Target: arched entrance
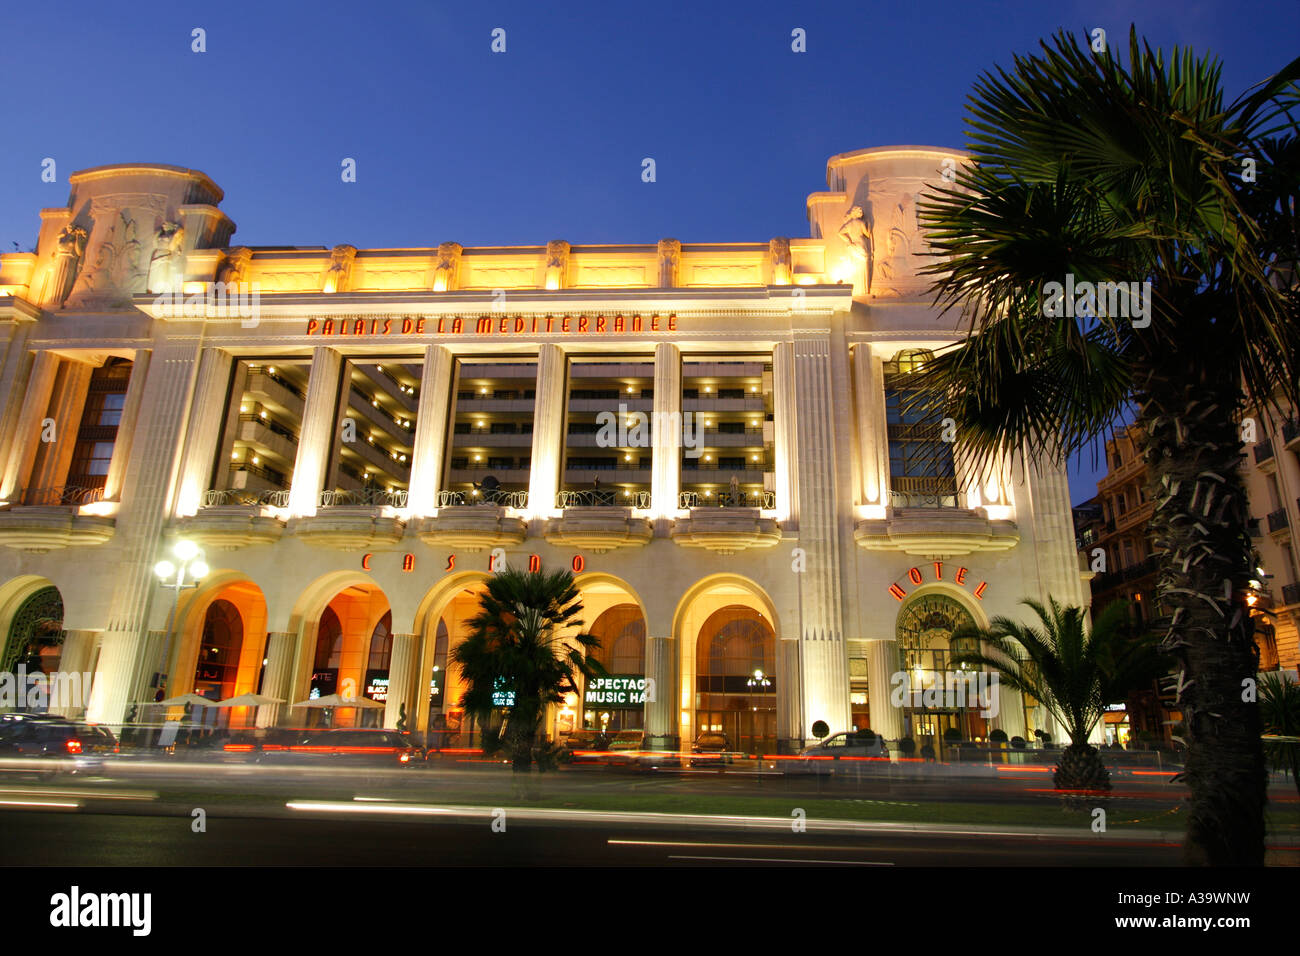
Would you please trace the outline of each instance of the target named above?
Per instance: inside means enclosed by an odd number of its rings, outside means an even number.
[[[260,691],[266,645],[266,602],[260,587],[235,571],[212,573],[196,593],[186,596],[178,609],[174,637],[170,643],[168,668],[167,697],[191,692],[215,701]],[[197,724],[224,724],[233,728],[253,726],[255,708],[207,709],[192,712],[191,719]],[[175,710],[169,716],[176,717],[182,712]]]
[[[745,605],[729,605],[712,612],[700,630],[696,647],[696,715],[697,733],[725,733],[731,749],[749,753],[773,753],[776,746],[776,659],[775,634],[770,623],[759,611]]]
[[[896,628],[900,667],[908,676],[908,694],[903,697],[903,735],[914,739],[919,753],[943,759],[946,747],[958,742],[987,739],[991,727],[972,694],[975,685],[963,684],[962,676],[967,667],[952,663],[953,654],[963,649],[974,650],[974,646],[963,648],[953,635],[963,628],[976,626],[975,618],[958,599],[947,594],[933,592],[914,596],[899,612]]]
[[[609,607],[600,613],[586,631],[597,638],[600,646],[590,655],[605,668],[611,678],[645,678],[646,622],[640,607],[633,603],[620,603]],[[621,730],[645,729],[645,704],[631,695],[615,694],[615,702],[589,700],[587,693],[588,687],[584,686],[581,707],[581,725],[583,729],[592,729],[611,734]],[[570,718],[571,708],[561,707],[557,718],[556,737],[575,729]]]
[[[11,672],[21,664],[29,675],[39,671],[49,674],[58,670],[64,633],[62,625],[64,610],[61,594],[54,585],[46,583],[31,590],[19,600],[9,619],[0,664],[0,671]]]
[[[424,729],[429,746],[439,750],[474,746],[474,730],[460,702],[466,688],[457,669],[449,666],[450,654],[466,635],[468,621],[480,612],[479,599],[488,575],[480,572],[460,572],[447,576],[426,595],[417,614],[415,631],[420,637],[419,665],[416,692],[416,718],[412,723],[412,729]]]
[[[303,694],[310,701],[336,694],[345,699],[367,698],[374,701],[387,696],[387,681],[392,642],[392,615],[387,598],[380,589],[369,583],[358,583],[341,587],[321,610],[314,626],[306,636],[314,636],[310,648],[311,668]],[[293,721],[308,726],[358,727],[382,725],[383,707],[341,706],[336,708],[301,707],[296,710]]]

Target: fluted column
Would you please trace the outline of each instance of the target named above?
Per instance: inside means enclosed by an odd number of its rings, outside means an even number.
[[[194,411],[190,418],[181,465],[176,514],[181,517],[195,514],[202,504],[204,494],[210,487],[213,480],[214,455],[227,411],[226,401],[230,382],[232,357],[222,349],[204,348],[200,356]],[[221,468],[227,467],[223,460]]]
[[[263,675],[260,694],[285,700],[285,705],[276,704],[259,706],[255,724],[259,727],[270,727],[276,724],[281,713],[286,711],[295,701],[290,699],[291,688],[289,679],[293,668],[296,633],[291,632],[268,632],[265,656],[267,661]]]
[[[315,515],[323,486],[335,437],[335,414],[339,390],[342,361],[340,353],[333,348],[322,346],[314,349],[289,499],[291,517]]]
[[[652,700],[648,694],[645,706],[645,728],[649,739],[648,746],[652,749],[676,749],[678,742],[677,722],[676,718],[678,694],[675,666],[677,647],[675,639],[666,637],[647,637],[645,655],[646,678],[654,681],[654,694]]]
[[[418,517],[430,514],[435,510],[443,472],[443,463],[446,449],[453,374],[452,352],[444,346],[430,345],[426,347],[417,413],[408,501],[411,517]]]
[[[418,659],[418,637],[414,634],[393,634],[389,668],[388,692],[384,716],[384,728],[397,728],[402,706],[406,709],[406,730],[411,731],[415,729],[418,709],[414,706]]]
[[[94,650],[99,638],[99,632],[91,630],[67,630],[60,651],[59,669],[67,691],[74,691],[66,699],[50,700],[49,711],[68,717],[75,718],[83,714],[93,682],[93,674],[89,670],[94,658]]]
[[[994,725],[1004,731],[1009,739],[1016,736],[1026,737],[1027,729],[1024,712],[1024,704],[1021,692],[999,682],[998,688],[999,702],[998,700],[999,712],[993,720]]]
[[[773,349],[773,360],[775,473],[775,503],[778,517],[783,520],[792,519],[796,527],[798,520],[798,480],[795,457],[796,427],[795,415],[796,401],[794,374],[793,344],[781,341]]]
[[[829,334],[818,329],[799,335],[794,344],[794,382],[797,446],[794,455],[797,478],[797,510],[799,526],[799,546],[806,552],[806,571],[802,577],[803,706],[804,736],[810,736],[812,722],[825,720],[832,733],[851,727],[850,688],[844,630],[840,567],[840,528],[835,506],[841,500],[836,484],[840,439],[835,430]]]
[[[652,461],[651,511],[656,518],[670,518],[679,509],[681,456],[682,367],[680,349],[672,343],[659,343],[655,350],[652,435],[653,442]]]
[[[2,484],[8,461],[8,450],[14,446],[14,435],[27,392],[28,386],[34,363],[34,356],[26,347],[28,330],[32,323],[19,323],[11,321],[3,324],[4,346],[4,360],[0,370],[0,448],[7,451],[0,452],[0,484]]]
[[[883,382],[883,361],[873,354],[868,344],[858,344],[853,351],[854,396],[857,425],[860,504],[875,508],[883,508],[889,504],[888,463],[888,444]]]
[[[902,708],[894,706],[892,698],[894,686],[892,682],[894,676],[900,669],[898,646],[896,640],[869,640],[867,644],[867,657],[869,686],[868,697],[871,729],[891,742],[902,737]]]
[[[102,498],[107,501],[117,501],[120,495],[140,412],[151,354],[149,350],[139,349],[134,353],[128,387],[114,445],[113,453]]]
[[[47,416],[53,422],[54,441],[36,443],[37,454],[28,483],[30,487],[51,489],[64,485],[74,452],[94,365],[75,360],[66,360],[61,364],[55,383]]]
[[[17,490],[27,484],[39,446],[42,423],[48,407],[61,359],[51,351],[41,351],[36,354],[27,385],[0,487],[0,500],[11,500]]]
[[[778,753],[797,753],[807,743],[803,730],[805,723],[802,711],[802,679],[800,653],[800,642],[797,637],[787,639],[779,639],[777,643],[777,721]]]
[[[567,356],[558,345],[544,344],[539,347],[532,442],[529,496],[529,509],[534,515],[544,516],[555,510],[564,455],[564,427],[567,404]]]
[[[173,463],[177,461],[184,424],[191,411],[200,335],[174,327],[164,348],[155,346],[143,399],[143,411],[124,480],[115,543],[118,548],[112,570],[114,585],[97,678],[87,719],[119,725],[130,700],[132,675],[143,648],[142,643],[151,594],[158,588],[153,566],[158,557],[165,521],[174,503]]]

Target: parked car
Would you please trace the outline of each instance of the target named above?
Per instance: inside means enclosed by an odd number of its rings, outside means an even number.
[[[668,768],[681,768],[681,757],[676,751],[648,750],[645,746],[645,732],[641,730],[625,730],[617,733],[610,743],[608,756],[606,762],[609,767],[628,769],[653,770]]]
[[[4,721],[0,726],[0,756],[14,758],[61,759],[68,762],[58,768],[71,772],[85,772],[100,768],[105,758],[117,753],[119,748],[117,739],[107,727],[62,719],[24,719]]]
[[[830,772],[841,759],[845,758],[854,763],[868,763],[872,761],[889,760],[889,751],[880,735],[868,734],[857,731],[847,731],[834,734],[802,750],[799,761],[791,761],[787,766],[787,770],[811,772]]]
[[[734,759],[729,740],[725,734],[713,732],[699,734],[692,747],[692,756],[690,760],[690,767],[717,767],[733,763]]]
[[[600,731],[588,729],[575,731],[566,736],[561,746],[564,759],[572,763],[591,763],[603,761],[610,744],[610,738]]]
[[[262,744],[261,762],[276,765],[317,766],[368,766],[391,767],[417,765],[425,759],[424,750],[407,734],[394,730],[372,729],[333,729],[304,732],[283,742]]]

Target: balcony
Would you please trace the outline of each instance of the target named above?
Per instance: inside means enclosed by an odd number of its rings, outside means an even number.
[[[690,508],[689,517],[676,519],[670,536],[679,546],[705,549],[723,555],[729,555],[746,550],[768,548],[778,544],[782,536],[780,527],[776,519],[763,517],[760,508],[729,504],[724,506],[708,505]],[[683,500],[690,501],[685,496],[693,493],[684,493]]]
[[[1285,508],[1281,508],[1267,515],[1267,519],[1268,530],[1270,534],[1286,531],[1289,529],[1289,520]]]
[[[679,508],[685,510],[703,507],[723,507],[758,508],[766,511],[775,508],[775,492],[767,491],[748,493],[741,491],[736,493],[724,492],[717,495],[686,491],[679,493]]]
[[[1283,422],[1281,430],[1285,447],[1289,450],[1295,450],[1300,451],[1300,420],[1292,418]]]
[[[287,381],[262,370],[250,370],[248,375],[244,393],[246,397],[269,405],[274,408],[284,408],[300,421],[304,411],[304,397],[301,392]]]
[[[15,498],[19,503],[0,509],[0,545],[34,553],[41,553],[62,548],[102,544],[111,539],[115,531],[115,517],[83,513],[83,509],[93,508],[102,496],[102,489],[71,486],[19,490]]]
[[[1270,439],[1265,439],[1256,443],[1253,450],[1254,460],[1257,465],[1261,465],[1266,462],[1271,461],[1274,457],[1274,450]]]
[[[371,488],[357,491],[323,491],[318,501],[318,514],[291,520],[288,531],[310,544],[348,551],[395,544],[402,539],[405,524],[392,510],[406,507],[407,495],[405,491],[390,492]]]
[[[1300,605],[1300,583],[1292,583],[1283,586],[1281,590],[1282,596],[1282,604],[1285,606]]]
[[[180,520],[177,525],[181,532],[206,548],[221,550],[233,550],[250,546],[273,543],[281,538],[284,528],[284,522],[278,511],[288,506],[289,491],[280,489],[259,491],[243,489],[225,489],[206,491],[203,503],[198,513]]]
[[[473,553],[484,549],[517,545],[523,542],[527,529],[525,520],[507,514],[507,508],[523,508],[527,506],[527,492],[492,491],[487,501],[463,492],[440,491],[437,515],[423,518],[415,530],[421,541],[429,545],[446,547]]]
[[[889,509],[884,519],[863,519],[856,522],[854,536],[859,546],[868,551],[898,552],[920,556],[940,555],[953,556],[982,552],[996,552],[1009,550],[1019,545],[1020,537],[1017,525],[1011,520],[989,520],[983,512],[947,507]]]
[[[564,511],[560,517],[548,520],[544,537],[553,545],[600,553],[621,548],[645,546],[653,536],[653,529],[648,519],[632,515],[634,508],[647,508],[651,498],[648,492],[634,492],[627,495],[613,490],[591,490],[575,492],[559,492],[555,504]]]

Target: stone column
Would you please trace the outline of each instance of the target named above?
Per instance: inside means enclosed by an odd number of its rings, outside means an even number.
[[[870,507],[883,508],[889,504],[888,442],[883,382],[883,361],[873,354],[868,344],[859,344],[853,350],[854,397],[857,427],[860,494],[858,503]]]
[[[994,726],[1004,731],[1009,739],[1016,736],[1026,737],[1027,729],[1024,712],[1024,704],[1022,694],[999,681],[997,692],[999,712],[993,720]]]
[[[653,446],[652,458],[651,510],[656,519],[671,518],[679,509],[682,421],[682,373],[680,349],[672,343],[659,343],[655,350],[652,435]]]
[[[545,517],[557,508],[556,500],[564,458],[564,430],[567,405],[567,356],[558,345],[544,344],[539,347],[532,442],[528,509],[534,516]]]
[[[780,638],[777,643],[777,732],[779,753],[796,753],[807,744],[803,729],[806,723],[802,709],[802,676],[800,664],[800,641],[796,638]],[[797,635],[797,622],[790,632]]]
[[[807,553],[802,592],[803,737],[811,736],[811,723],[823,719],[833,733],[851,727],[850,688],[844,630],[840,564],[840,528],[836,508],[841,499],[836,480],[840,438],[836,433],[833,408],[830,339],[826,330],[812,330],[798,334],[793,347],[795,411],[797,446],[794,450],[794,468],[797,473],[797,511],[799,526],[799,546]]]
[[[93,673],[90,669],[94,659],[94,651],[99,638],[99,632],[91,630],[67,630],[61,649],[58,671],[62,681],[62,689],[54,692],[60,699],[50,699],[49,711],[71,718],[78,718],[84,713],[93,681]]]
[[[645,661],[647,684],[647,699],[645,703],[645,728],[650,749],[677,749],[679,744],[677,724],[678,689],[675,671],[677,645],[674,639],[666,637],[649,637],[646,642]],[[649,693],[649,680],[653,680],[653,698]]]
[[[103,495],[103,500],[115,502],[119,499],[139,416],[151,354],[148,350],[140,349],[134,353],[128,386]]]
[[[322,346],[313,349],[309,380],[289,499],[290,515],[295,517],[315,515],[325,479],[335,435],[335,421],[342,363],[341,354],[333,348]]]
[[[165,522],[173,504],[176,486],[174,470],[186,421],[191,410],[200,339],[198,328],[171,322],[165,346],[156,344],[142,402],[143,409],[125,476],[115,538],[114,587],[88,720],[120,724],[130,700],[131,684],[141,652],[150,595],[158,588],[153,566],[158,557]]]
[[[887,740],[896,741],[903,736],[902,708],[893,705],[892,694],[894,686],[891,681],[900,668],[898,646],[896,640],[868,640],[867,651],[869,688],[868,695],[871,728]]]
[[[792,521],[796,530],[798,522],[798,478],[794,454],[796,429],[795,415],[796,403],[794,375],[793,344],[786,342],[776,343],[773,353],[773,367],[775,454],[774,474],[776,511],[779,518]]]
[[[417,412],[408,500],[411,518],[430,514],[436,509],[447,443],[448,423],[452,397],[451,391],[454,368],[451,351],[443,345],[428,345],[426,349]]]
[[[52,398],[47,414],[53,423],[54,441],[36,443],[37,453],[28,484],[32,488],[52,489],[64,486],[74,452],[94,365],[75,360],[64,360],[56,377]],[[42,503],[57,503],[58,499],[46,498]]]
[[[17,490],[27,485],[39,445],[42,427],[61,360],[51,351],[41,351],[36,354],[27,385],[0,486],[0,500],[12,500]]]
[[[4,362],[0,367],[0,403],[4,407],[0,417],[0,449],[11,449],[14,444],[14,434],[27,392],[29,380],[34,363],[34,355],[25,347],[31,323],[19,323],[11,321],[4,324],[5,342]],[[8,452],[0,454],[0,483],[2,483],[8,460]]]
[[[388,694],[384,714],[384,728],[397,728],[402,706],[406,708],[406,730],[414,732],[418,715],[415,705],[415,689],[418,666],[419,641],[416,634],[393,634],[389,670]]]
[[[296,702],[290,699],[291,689],[289,679],[293,668],[295,639],[297,635],[293,632],[268,632],[265,655],[267,663],[263,674],[260,693],[266,696],[279,698],[285,701],[284,705],[275,704],[259,706],[255,726],[262,727],[275,726],[281,713],[288,713],[290,705]]]
[[[188,424],[185,446],[180,465],[180,476],[175,515],[183,517],[195,514],[202,505],[204,493],[212,486],[215,457],[214,451],[217,447],[224,421],[232,361],[231,356],[222,349],[204,348],[201,353],[195,394],[195,407]]]

